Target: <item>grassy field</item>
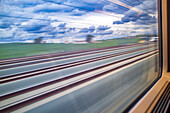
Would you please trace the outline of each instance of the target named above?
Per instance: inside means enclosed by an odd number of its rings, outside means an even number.
[[[49,44],[45,43],[43,44],[19,43],[1,44],[0,45],[0,59],[5,59],[21,57],[36,55],[52,53],[64,52],[69,51],[73,51],[89,49],[105,47],[107,47],[119,45],[131,43],[137,43],[139,39],[119,39],[117,40],[110,40],[102,41],[101,43],[97,43],[79,44],[61,44],[63,43]]]

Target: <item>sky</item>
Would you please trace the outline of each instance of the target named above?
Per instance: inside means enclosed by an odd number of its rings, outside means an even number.
[[[87,35],[93,35],[95,40],[104,40],[123,37],[129,36],[133,36],[141,34],[153,34],[157,33],[157,0],[0,0],[0,43],[23,42],[31,42],[35,39],[39,37],[43,37],[43,40],[57,39],[61,42],[66,39],[79,40],[85,40]]]

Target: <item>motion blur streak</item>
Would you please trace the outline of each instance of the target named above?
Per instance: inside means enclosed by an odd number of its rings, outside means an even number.
[[[144,12],[136,8],[126,4],[118,0],[107,0],[111,2],[122,6],[134,11],[138,12],[138,16]]]
[[[0,103],[0,108],[1,112],[11,112],[16,110],[16,112],[50,112],[54,111],[61,112],[88,112],[88,110],[95,112],[97,112],[102,109],[107,111],[114,102],[120,100],[125,93],[129,91],[127,87],[134,87],[137,90],[133,93],[134,95],[141,88],[147,85],[145,79],[149,82],[150,78],[145,72],[149,69],[155,71],[154,59],[157,57],[157,47],[152,43],[148,44],[141,44],[138,46],[133,45],[125,48],[120,47],[112,49],[100,50],[93,52],[93,50],[88,51],[84,53],[68,54],[72,57],[59,56],[63,59],[57,60],[53,60],[56,59],[52,57],[54,64],[52,68],[45,64],[50,62],[35,63],[36,61],[32,61],[33,65],[26,65],[17,67],[18,62],[22,63],[22,60],[17,60],[17,63],[8,64],[11,65],[16,65],[15,69],[10,67],[0,71],[12,71],[13,74],[2,76],[0,80],[2,84],[0,88],[1,92]],[[18,73],[21,69],[26,67],[27,71]],[[146,71],[143,71],[142,65],[148,66],[151,68],[143,69]],[[79,103],[78,109],[73,109],[73,106],[75,105]],[[136,72],[132,73],[131,69],[136,70]],[[74,93],[74,98],[68,98],[73,95]],[[143,86],[138,84],[144,82]],[[125,72],[120,72],[123,68]],[[126,102],[127,98],[122,101]],[[100,103],[100,107],[97,107],[99,103]],[[37,66],[35,70],[34,65]],[[74,105],[71,103],[75,101]],[[40,61],[43,60],[43,55],[42,58]],[[114,109],[118,109],[116,106]],[[138,85],[138,90],[136,88]],[[112,95],[114,97],[109,97]],[[63,105],[64,109],[61,107]],[[135,86],[132,84],[136,84]],[[85,108],[82,106],[86,106]]]

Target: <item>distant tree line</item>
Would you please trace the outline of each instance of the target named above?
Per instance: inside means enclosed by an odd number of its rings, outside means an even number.
[[[87,35],[86,40],[86,42],[91,43],[92,43],[92,40],[94,36],[92,35]]]
[[[39,38],[34,39],[34,43],[38,44],[42,43],[42,41],[43,37],[39,37]]]

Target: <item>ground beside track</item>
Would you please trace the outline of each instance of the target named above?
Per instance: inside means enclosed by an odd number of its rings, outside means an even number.
[[[114,46],[125,44],[134,43],[138,43],[139,39],[137,38],[135,39],[117,39],[113,40],[101,41],[101,43],[97,43],[79,44],[66,44],[62,43],[52,44],[53,43],[49,44],[46,43],[42,44],[24,43],[18,43],[4,44],[0,44],[0,59],[5,59],[21,57],[36,55],[52,53],[64,52],[69,51],[73,51],[89,49],[98,48]]]

